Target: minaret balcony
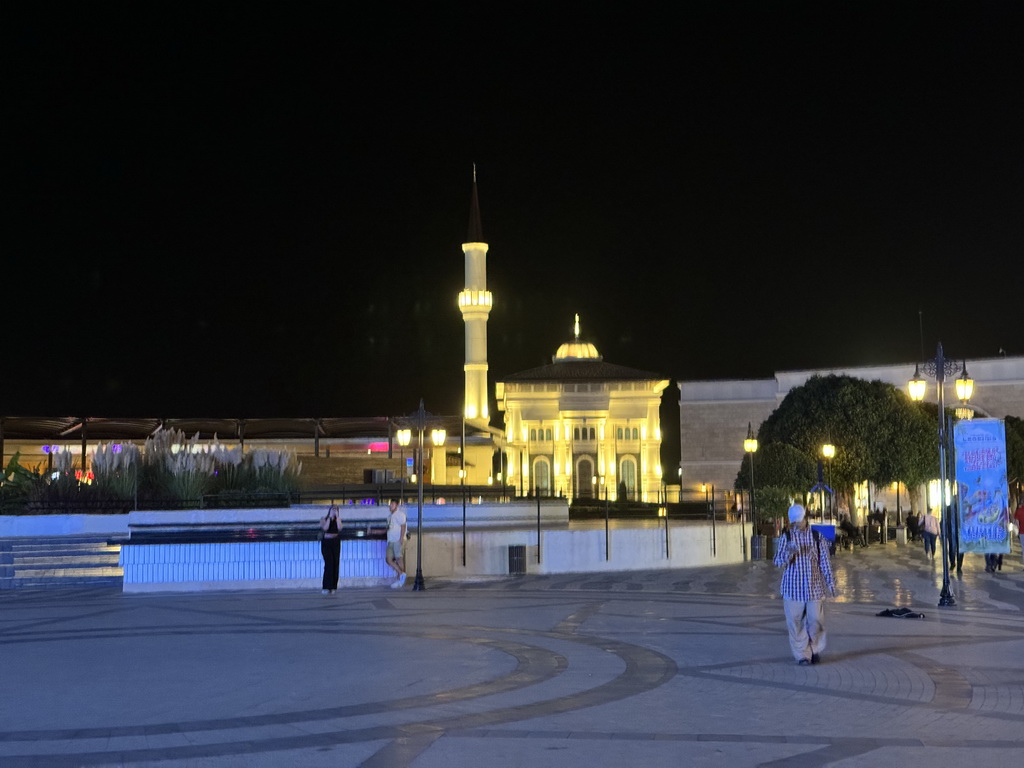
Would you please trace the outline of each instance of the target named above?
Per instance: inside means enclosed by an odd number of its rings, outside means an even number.
[[[482,290],[465,290],[459,293],[458,300],[460,308],[470,308],[477,307],[489,309],[492,307],[492,295],[490,291]]]

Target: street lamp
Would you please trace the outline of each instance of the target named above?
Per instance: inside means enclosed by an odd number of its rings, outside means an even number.
[[[828,484],[830,493],[829,500],[829,519],[834,522],[834,490],[832,485],[831,468],[832,459],[836,456],[836,446],[830,443],[826,443],[822,445],[822,456],[827,460],[828,468]]]
[[[423,492],[424,494],[423,465],[424,439],[429,419],[433,416],[424,410],[424,401],[421,398],[418,410],[410,416],[418,434],[417,469],[416,475],[417,489],[417,563],[413,591],[424,591],[425,587],[422,570]],[[440,446],[444,444],[446,436],[445,429],[431,429],[431,440],[434,446]]]
[[[406,467],[404,459],[404,450],[411,442],[411,429],[399,429],[396,433],[396,438],[400,446],[401,474],[400,487],[402,500],[404,503],[404,483],[406,475]]]
[[[746,439],[744,441],[744,451],[748,454],[750,461],[750,492],[752,531],[752,538],[757,535],[757,522],[755,497],[754,467],[753,454],[758,450],[758,442],[752,430],[752,425],[748,421],[748,431]],[[741,535],[745,538],[745,531],[742,530],[743,520],[741,516]]]
[[[941,512],[943,516],[943,584],[938,605],[942,607],[955,605],[955,599],[950,589],[949,580],[949,559],[954,554],[952,550],[952,515],[947,503],[946,479],[947,447],[949,438],[944,399],[944,386],[946,377],[955,374],[957,367],[955,361],[946,359],[940,342],[934,359],[925,362],[922,366],[926,375],[933,377],[937,381],[938,435],[940,483],[939,491]],[[973,393],[974,381],[968,376],[965,361],[960,376],[956,381],[956,395],[964,405]],[[912,400],[920,401],[924,398],[926,383],[920,376],[920,369],[916,366],[914,378],[907,385]]]

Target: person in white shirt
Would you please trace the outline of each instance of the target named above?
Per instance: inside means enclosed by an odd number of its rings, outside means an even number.
[[[939,521],[928,508],[921,523],[921,532],[924,542],[924,550],[927,558],[934,559],[936,550],[936,541],[940,532]]]
[[[395,572],[397,577],[396,581],[390,587],[396,589],[404,586],[406,579],[404,548],[407,531],[407,518],[405,513],[400,507],[400,502],[396,499],[391,499],[389,506],[387,537],[386,562]]]

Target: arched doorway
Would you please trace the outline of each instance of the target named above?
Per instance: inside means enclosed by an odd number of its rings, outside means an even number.
[[[622,500],[637,500],[637,468],[635,459],[632,457],[625,457],[621,459],[620,468],[620,479],[619,492],[622,496]]]
[[[551,484],[551,472],[549,463],[546,457],[540,457],[535,460],[533,466],[534,490],[537,495],[543,497],[548,497],[552,495]]]
[[[589,457],[581,457],[576,464],[576,492],[578,498],[593,498],[595,491],[593,480],[594,476],[594,465],[592,461]]]

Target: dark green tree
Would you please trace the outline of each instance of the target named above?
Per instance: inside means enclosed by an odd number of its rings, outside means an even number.
[[[786,443],[771,443],[758,450],[754,455],[754,471],[755,489],[768,488],[777,488],[790,496],[801,497],[816,481],[816,468],[814,460],[804,452]],[[745,456],[735,482],[735,489],[748,491],[750,487],[750,459]]]
[[[759,442],[764,446],[780,443],[791,445],[816,460],[824,443],[830,442],[837,447],[836,455],[827,469],[835,489],[848,489],[855,483],[866,479],[877,485],[899,480],[913,486],[933,475],[937,464],[937,420],[929,423],[927,410],[911,402],[902,391],[881,381],[866,381],[848,375],[813,376],[803,385],[792,390],[758,430]]]
[[[1024,499],[1022,492],[1024,488],[1024,419],[1008,415],[1004,420],[1006,435],[1006,445],[1007,477],[1011,495],[1016,504],[1020,504]]]
[[[802,499],[803,495],[816,482],[816,468],[814,460],[801,450],[784,443],[771,443],[754,453],[754,482],[757,517],[761,521],[769,521],[768,528],[773,534],[776,527],[775,521],[785,517],[791,498]],[[735,490],[740,491],[750,491],[750,459],[748,455],[743,461],[735,482]],[[768,529],[760,533],[769,533]]]

